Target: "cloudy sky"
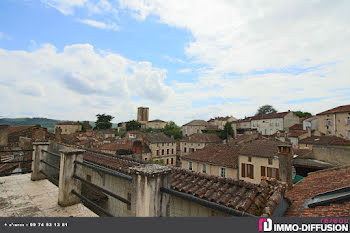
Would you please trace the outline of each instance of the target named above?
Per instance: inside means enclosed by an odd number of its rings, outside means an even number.
[[[107,113],[116,117],[115,122],[136,119],[137,106],[150,106],[150,119],[173,120],[180,125],[194,119],[208,119],[215,116],[233,115],[238,118],[253,115],[259,106],[271,103],[278,111],[295,110],[309,111],[314,114],[341,105],[350,104],[350,1],[345,0],[191,0],[0,0],[0,117],[45,117],[70,120],[94,120],[97,113]]]

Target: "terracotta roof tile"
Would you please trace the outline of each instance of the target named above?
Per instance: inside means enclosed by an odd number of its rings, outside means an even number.
[[[19,132],[35,127],[35,125],[30,125],[26,126],[9,126],[8,130],[8,134],[16,133]]]
[[[144,133],[144,137],[147,138],[145,139],[151,143],[172,143],[176,142],[175,140],[167,136],[163,133]]]
[[[249,143],[247,143],[243,144],[239,152],[240,155],[256,156],[261,157],[273,157],[278,155],[278,146],[283,145],[289,145],[287,144],[279,141],[275,141],[266,139],[264,140],[256,140]]]
[[[181,142],[185,142],[202,143],[221,143],[222,141],[216,134],[200,133],[195,133],[180,140]]]
[[[250,119],[252,120],[256,120],[269,119],[282,118],[284,117],[289,113],[291,112],[281,112],[279,113],[274,113],[262,115],[255,116]]]
[[[209,125],[209,123],[203,120],[193,120],[189,122],[184,125],[185,126],[205,126]]]
[[[334,114],[333,113],[349,112],[350,112],[350,105],[345,105],[343,106],[339,106],[335,108],[322,112],[316,115]]]
[[[215,164],[236,168],[237,166],[238,161],[238,157],[237,155],[240,148],[239,146],[230,146],[226,144],[210,144],[201,149],[196,151],[190,154],[186,155],[185,154],[182,158],[186,160],[192,160],[205,162]]]
[[[287,217],[300,217],[304,216],[313,217],[340,216],[350,216],[350,202],[346,202],[342,204],[331,204],[327,206],[318,206],[314,208],[306,208],[302,209],[302,207],[307,200],[314,197],[319,194],[348,186],[350,186],[350,166],[345,166],[347,167],[334,168],[323,170],[316,172],[311,173],[305,178],[294,186],[291,190],[287,192],[286,197],[292,201],[292,204],[289,208],[286,214]]]
[[[299,144],[308,144],[325,145],[350,145],[350,140],[347,140],[339,137],[333,136],[312,136],[307,138],[306,138],[299,141]]]

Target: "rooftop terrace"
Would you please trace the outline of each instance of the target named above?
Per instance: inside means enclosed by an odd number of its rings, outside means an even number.
[[[38,181],[31,181],[30,174],[25,174],[21,175],[17,175],[4,177],[0,177],[0,217],[98,217],[98,216],[82,204],[78,204],[67,207],[62,207],[57,204],[58,194],[58,188],[46,179]]]

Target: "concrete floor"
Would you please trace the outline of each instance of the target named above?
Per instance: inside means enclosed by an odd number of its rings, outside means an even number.
[[[4,177],[0,177],[0,217],[71,217],[69,216],[78,217],[98,217],[97,215],[83,205],[79,204],[67,207],[62,207],[57,204],[58,196],[58,187],[47,180],[35,181],[36,182],[30,180],[30,174],[25,174],[21,175],[16,175]]]

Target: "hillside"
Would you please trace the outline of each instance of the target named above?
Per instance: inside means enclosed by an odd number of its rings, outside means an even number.
[[[4,124],[16,126],[31,125],[40,125],[43,127],[48,129],[48,131],[52,132],[54,131],[54,127],[56,124],[66,120],[59,120],[44,118],[0,118],[0,124]],[[95,122],[89,122],[92,127],[96,126],[95,125]],[[112,127],[115,128],[117,128],[117,124],[115,123],[113,123]]]

